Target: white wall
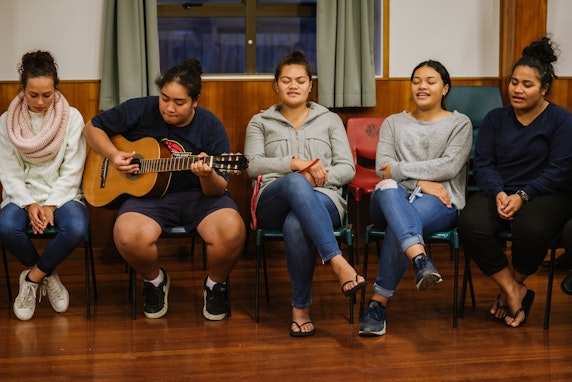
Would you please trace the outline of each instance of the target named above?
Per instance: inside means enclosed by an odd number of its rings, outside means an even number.
[[[409,77],[411,71],[417,63],[430,58],[439,60],[446,66],[453,77],[498,77],[499,43],[499,14],[500,0],[390,0],[390,65],[389,72],[391,77]],[[59,73],[62,80],[92,80],[101,78],[101,54],[104,0],[0,0],[0,81],[19,79],[16,67],[24,53],[31,50],[40,49],[52,51],[59,65]],[[562,49],[556,72],[560,76],[572,76],[572,24],[567,19],[572,13],[572,0],[548,0],[548,30]]]
[[[440,61],[448,70],[452,77],[497,77],[499,72],[499,22],[500,0],[390,0],[390,32],[389,39],[390,63],[389,71],[390,77],[409,77],[413,68],[419,63],[428,59]]]
[[[0,45],[1,49],[0,70],[0,80],[18,80],[17,65],[20,61],[23,54],[32,50],[48,50],[53,54],[58,64],[58,73],[61,80],[89,80],[101,78],[101,49],[104,0],[0,0]]]
[[[547,31],[551,34],[553,39],[557,44],[560,50],[560,56],[556,66],[556,74],[559,76],[572,76],[572,24],[569,17],[572,15],[572,1],[568,0],[548,0]]]

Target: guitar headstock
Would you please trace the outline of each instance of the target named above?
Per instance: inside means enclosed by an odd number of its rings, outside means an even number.
[[[244,170],[248,168],[248,161],[244,155],[240,153],[225,153],[218,156],[213,156],[212,167],[215,168],[224,173],[235,174],[240,174]]]

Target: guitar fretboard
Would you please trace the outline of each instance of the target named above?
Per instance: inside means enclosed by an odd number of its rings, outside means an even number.
[[[196,156],[190,156],[186,157],[165,158],[151,159],[141,159],[133,162],[139,163],[139,173],[148,173],[163,172],[180,171],[189,170],[192,164],[200,160],[205,161],[209,166],[213,167],[214,157],[210,156],[200,158]]]

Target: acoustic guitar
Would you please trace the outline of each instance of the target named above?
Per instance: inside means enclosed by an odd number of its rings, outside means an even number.
[[[122,199],[127,196],[159,198],[165,194],[169,185],[172,171],[189,170],[192,164],[199,160],[204,161],[212,167],[223,173],[238,174],[248,167],[248,162],[243,154],[223,154],[219,156],[209,156],[200,158],[195,155],[187,155],[177,156],[177,153],[171,153],[168,148],[153,138],[144,138],[134,141],[129,141],[119,134],[110,139],[118,150],[126,152],[137,152],[131,163],[139,165],[139,172],[135,174],[126,174],[116,169],[114,165],[106,158],[91,149],[88,150],[83,177],[83,192],[88,203],[94,207],[113,206]]]

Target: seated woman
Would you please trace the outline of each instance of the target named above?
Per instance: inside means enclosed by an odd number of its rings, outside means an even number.
[[[523,50],[523,56],[514,64],[508,87],[510,105],[490,111],[482,122],[475,148],[474,169],[480,191],[473,196],[460,216],[459,230],[466,254],[474,260],[484,274],[500,287],[500,292],[489,310],[491,317],[498,319],[512,328],[521,326],[526,322],[535,294],[523,284],[526,278],[535,272],[546,255],[548,245],[551,239],[572,216],[572,114],[565,109],[545,100],[555,76],[553,64],[557,59],[553,45],[549,38],[545,37],[532,43]],[[503,230],[510,230],[512,234],[512,267],[496,234]]]
[[[351,181],[355,173],[352,156],[343,123],[339,117],[324,107],[307,101],[312,87],[311,68],[303,52],[296,51],[283,58],[276,69],[273,87],[282,102],[254,116],[249,122],[246,133],[245,154],[249,160],[248,175],[255,179],[262,174],[262,179],[256,205],[256,214],[259,225],[265,228],[283,230],[287,265],[292,285],[292,321],[289,334],[296,337],[314,335],[315,329],[310,317],[311,289],[316,249],[324,263],[329,263],[340,281],[344,295],[350,296],[365,286],[365,281],[344,258],[333,233],[334,228],[340,226],[346,207],[341,188]]]
[[[0,179],[3,189],[0,217],[0,242],[25,265],[32,268],[23,271],[19,278],[19,293],[13,305],[15,316],[21,320],[30,320],[35,312],[38,286],[46,293],[55,312],[65,312],[69,304],[69,293],[61,283],[56,269],[85,237],[89,219],[87,209],[82,201],[81,182],[86,152],[86,144],[82,134],[84,123],[80,112],[69,105],[67,101],[57,88],[59,82],[56,65],[50,52],[37,51],[24,54],[19,68],[22,90],[11,103],[7,112],[0,117]],[[34,233],[42,234],[49,225],[59,227],[59,232],[46,247],[40,255],[25,231],[30,226]]]
[[[446,98],[451,86],[450,74],[440,62],[429,60],[419,64],[413,71],[411,77],[411,95],[416,108],[412,111],[391,115],[384,122],[380,130],[376,159],[376,169],[381,179],[371,197],[370,218],[376,226],[385,228],[386,233],[380,255],[374,293],[369,302],[360,323],[359,334],[363,336],[380,336],[386,333],[386,308],[408,268],[413,261],[417,289],[422,290],[441,282],[442,278],[425,252],[423,236],[454,227],[458,215],[457,211],[465,206],[466,164],[472,143],[472,126],[468,117],[460,113],[447,111],[445,105]]]

